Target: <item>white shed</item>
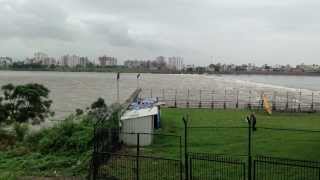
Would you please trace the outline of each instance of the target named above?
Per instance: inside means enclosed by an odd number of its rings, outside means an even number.
[[[149,108],[146,108],[134,110],[129,110],[125,112],[121,118],[121,138],[125,145],[137,145],[137,135],[135,134],[129,134],[132,133],[142,133],[139,137],[139,142],[140,146],[146,146],[151,144],[152,142],[153,137],[151,133],[153,133],[153,130],[158,119],[159,112],[157,107],[153,107]],[[142,134],[145,133],[147,134]]]

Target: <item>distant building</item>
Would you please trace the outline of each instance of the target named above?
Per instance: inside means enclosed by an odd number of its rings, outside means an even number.
[[[56,58],[50,57],[46,54],[42,52],[36,52],[35,54],[34,52],[34,57],[32,58],[26,58],[25,63],[28,64],[37,64],[46,65],[48,66],[52,64],[56,64],[57,63],[55,59]]]
[[[13,63],[13,62],[12,58],[8,57],[0,57],[0,66],[7,66]]]
[[[80,57],[76,55],[66,55],[62,56],[60,60],[59,65],[71,67],[76,67],[74,66],[80,65]]]
[[[168,63],[167,65],[169,69],[177,70],[179,71],[183,69],[184,67],[183,58],[181,57],[169,57],[168,59]]]
[[[37,52],[35,53],[34,54],[34,58],[33,58],[34,60],[32,64],[34,63],[37,64],[44,64],[45,61],[49,58],[47,54],[42,52]]]
[[[143,67],[143,65],[145,62],[146,61],[138,60],[127,60],[124,62],[124,66],[126,66],[128,68],[139,68]]]
[[[114,57],[110,57],[105,55],[100,57],[99,58],[99,62],[100,66],[116,66],[117,64],[117,58]]]
[[[89,64],[90,62],[88,58],[89,57],[80,57],[79,62],[79,63],[81,66],[85,66]]]

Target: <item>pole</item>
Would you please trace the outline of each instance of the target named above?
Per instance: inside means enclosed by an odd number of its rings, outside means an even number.
[[[236,102],[236,108],[239,108],[239,89],[237,89],[237,93]]]
[[[300,88],[299,94],[299,98],[298,111],[301,112],[301,103],[302,93]]]
[[[139,145],[140,147],[140,135],[141,134],[137,133],[137,152],[136,156],[137,154],[136,161],[136,179],[139,180],[139,161],[140,149]]]
[[[184,146],[185,150],[185,153],[184,151],[185,155],[185,179],[188,180],[189,180],[189,174],[188,159],[188,148],[187,150],[188,144],[188,140],[187,142],[188,134],[187,135],[188,127],[188,118],[187,116],[187,120],[184,116],[183,119],[182,119],[184,123],[185,131],[184,129],[185,134],[184,132],[184,137],[185,143],[184,141],[185,147]]]
[[[117,79],[117,103],[120,104],[119,91],[119,79]]]
[[[264,99],[263,100],[264,92],[262,90],[260,97],[261,100],[260,109],[263,109]]]
[[[199,95],[199,107],[200,109],[202,105],[201,101],[202,97],[202,90],[200,88]]]
[[[225,87],[224,100],[224,105],[223,103],[224,109],[226,109],[226,99],[227,93],[227,89]]]
[[[312,92],[312,98],[311,107],[311,111],[315,110],[314,109],[314,92]]]
[[[251,90],[249,90],[249,98],[248,107],[251,111]]]
[[[289,92],[287,90],[286,97],[286,108],[285,108],[287,112],[289,108]]]
[[[211,95],[212,95],[211,100],[211,107],[213,110],[214,106],[214,93],[215,93],[213,89]]]
[[[250,117],[249,121],[248,134],[248,180],[251,180],[252,178],[251,167],[252,169],[252,163],[251,148],[251,132],[252,120]]]
[[[137,78],[137,88],[138,90],[140,86],[139,83],[139,78]]]
[[[277,108],[276,105],[276,93],[274,90],[273,97],[273,101],[272,108],[275,112]]]
[[[177,89],[175,89],[175,97],[174,106],[176,109],[177,105]]]
[[[187,93],[187,108],[189,108],[189,102],[190,90],[188,88]]]

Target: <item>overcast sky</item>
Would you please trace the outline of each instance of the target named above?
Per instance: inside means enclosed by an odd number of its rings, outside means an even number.
[[[186,64],[206,64],[213,62],[235,63],[276,64],[319,63],[320,51],[320,0],[314,0],[65,0],[61,1],[47,0],[0,0],[0,56],[10,56],[20,58],[31,57],[35,51],[44,52],[51,56],[56,57],[66,54],[76,54],[92,58],[104,54],[118,57],[121,63],[126,58],[151,59],[159,55],[168,56],[183,56]]]

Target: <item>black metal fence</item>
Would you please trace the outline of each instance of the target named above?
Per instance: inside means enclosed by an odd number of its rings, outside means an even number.
[[[218,179],[246,180],[246,162],[240,159],[231,156],[221,155],[202,153],[188,153],[189,161],[189,180],[195,180]]]
[[[280,158],[260,156],[256,156],[253,162],[253,179],[256,180],[283,180],[281,179],[288,180],[286,179],[295,180],[320,180],[320,162],[312,161],[291,160],[291,159]]]
[[[149,156],[135,155],[124,154],[106,153],[96,153],[96,166],[97,166],[95,179],[122,180],[122,179],[129,180],[147,180],[151,179],[158,180],[166,179],[167,180],[171,180],[182,179],[183,172],[182,174],[181,162],[178,160],[170,159],[166,158]]]
[[[318,139],[320,139],[320,131],[316,130],[294,129],[263,127],[256,127],[255,131],[249,122],[247,126],[232,126],[234,127],[221,126],[207,127],[209,126],[200,127],[188,126],[188,121],[184,118],[185,126],[185,159],[187,159],[185,169],[188,179],[199,179],[203,180],[210,179],[223,179],[227,180],[236,179],[261,180],[296,180],[300,179],[311,180],[320,179],[320,161],[308,160],[296,160],[294,159],[309,154],[309,158],[319,157],[317,155],[311,156],[316,153]],[[258,154],[270,154],[270,152],[289,158],[278,158],[271,156],[262,156]],[[286,149],[294,149],[295,146],[299,147],[301,152],[297,148],[296,155],[291,154],[288,155]],[[201,143],[211,147],[199,147]],[[269,138],[272,143],[268,142]],[[199,139],[194,139],[195,136]]]
[[[194,108],[228,109],[244,108],[255,109],[263,108],[262,99],[264,94],[269,100],[273,110],[276,111],[301,112],[311,112],[320,111],[320,96],[319,92],[301,91],[285,91],[281,92],[269,90],[261,91],[257,90],[237,89],[223,89],[210,90],[205,90],[185,89],[181,90],[175,89],[143,89],[140,94],[140,97],[145,98],[158,98],[160,102],[164,102],[167,107]]]
[[[139,133],[123,132],[119,129],[113,128],[100,128],[98,132],[98,137],[105,137],[97,139],[93,155],[92,170],[92,179],[133,179],[137,180],[152,179],[166,179],[170,180],[183,178],[182,149],[182,143],[181,136],[170,134],[144,133]],[[163,143],[167,140],[172,143]],[[170,157],[168,155],[170,151]]]
[[[264,127],[259,127],[254,131],[250,124],[243,126],[218,126],[210,127],[206,126],[202,127],[189,126],[188,121],[184,119],[185,125],[182,131],[184,138],[179,135],[172,134],[152,133],[132,133],[122,132],[119,128],[102,127],[95,129],[94,149],[91,170],[92,175],[90,179],[123,179],[127,180],[162,179],[170,179],[203,180],[212,179],[235,180],[296,180],[300,179],[313,180],[320,180],[320,161],[315,161],[310,159],[318,156],[312,154],[318,146],[316,144],[320,138],[320,131],[316,130],[292,129]],[[302,150],[298,148],[295,154],[286,154],[286,148],[297,148],[294,146],[306,147]],[[304,156],[308,154],[309,160],[294,160]],[[276,154],[275,151],[274,147],[278,148]],[[278,156],[284,158],[277,158],[273,156]],[[268,142],[269,138],[272,143]],[[264,143],[269,145],[261,145]]]

